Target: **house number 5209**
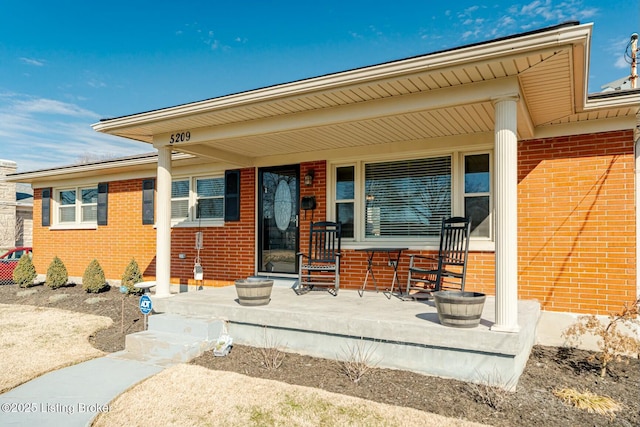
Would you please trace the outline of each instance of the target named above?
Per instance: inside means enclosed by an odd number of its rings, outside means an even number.
[[[185,142],[190,140],[191,135],[190,131],[184,131],[186,132],[175,133],[170,135],[170,139],[169,143],[172,144],[181,142]]]

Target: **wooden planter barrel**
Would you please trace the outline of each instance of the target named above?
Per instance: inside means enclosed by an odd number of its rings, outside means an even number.
[[[433,292],[435,304],[438,312],[439,319],[441,324],[447,326],[461,328],[469,328],[478,327],[486,297],[485,293],[473,292],[445,291]]]
[[[259,279],[261,280],[251,279],[235,280],[235,287],[237,292],[239,305],[254,306],[267,305],[270,301],[270,297],[274,280]]]

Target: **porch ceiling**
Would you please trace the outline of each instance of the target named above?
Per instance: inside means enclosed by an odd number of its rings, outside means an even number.
[[[257,158],[266,155],[280,155],[462,135],[492,132],[494,128],[493,98],[508,95],[519,95],[518,132],[521,139],[533,138],[537,126],[582,120],[586,97],[587,59],[591,25],[569,25],[549,30],[443,52],[256,90],[140,114],[102,121],[94,125],[95,130],[151,143],[158,147],[168,145],[171,133],[190,131],[190,141],[173,144],[174,150],[248,166]],[[589,118],[600,115],[609,117],[626,113],[620,109],[591,111]]]

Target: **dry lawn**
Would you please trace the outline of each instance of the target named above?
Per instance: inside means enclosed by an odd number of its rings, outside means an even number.
[[[100,356],[104,353],[94,348],[88,341],[88,337],[97,330],[109,327],[113,323],[110,318],[55,309],[21,305],[12,305],[0,304],[0,364],[2,371],[0,378],[0,394],[47,372]]]
[[[457,420],[408,408],[392,406],[306,387],[291,385],[274,381],[254,378],[231,372],[213,371],[200,366],[181,364],[167,369],[132,388],[111,402],[109,412],[100,414],[94,423],[93,427],[126,425],[131,426],[160,425],[185,427],[190,426],[363,426],[478,426],[483,425],[462,420]]]
[[[322,426],[481,426],[481,424],[447,418],[413,409],[392,406],[316,389],[250,377],[231,372],[213,371],[201,366],[182,364],[171,367],[126,391],[109,404],[110,411],[102,414],[95,420],[94,426],[138,426],[155,425],[178,426]],[[0,393],[8,390],[49,371],[104,355],[89,344],[87,337],[97,330],[110,326],[113,321],[109,318],[56,309],[31,306],[0,304],[0,364],[2,371],[0,378]]]

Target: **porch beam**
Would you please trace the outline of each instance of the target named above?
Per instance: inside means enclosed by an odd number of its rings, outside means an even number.
[[[494,99],[495,111],[495,153],[496,175],[495,210],[496,214],[495,271],[496,288],[495,317],[495,323],[490,330],[505,332],[518,332],[520,328],[518,324],[518,256],[517,185],[517,128],[518,94]]]
[[[172,145],[176,151],[191,145],[230,139],[292,131],[303,129],[378,118],[461,105],[489,102],[496,97],[513,93],[519,93],[518,77],[507,77],[498,79],[420,92],[334,107],[242,122],[194,129],[190,130],[190,140]],[[162,134],[158,139],[168,139],[168,134]]]
[[[185,145],[173,146],[171,147],[177,151],[195,155],[199,157],[205,157],[212,160],[231,164],[240,167],[248,167],[253,166],[254,161],[251,157],[222,150],[201,144],[195,145]]]
[[[171,198],[172,170],[171,155],[172,151],[170,146],[158,147],[157,182],[156,231],[157,235],[156,242],[156,296],[161,297],[170,296],[171,260]]]

